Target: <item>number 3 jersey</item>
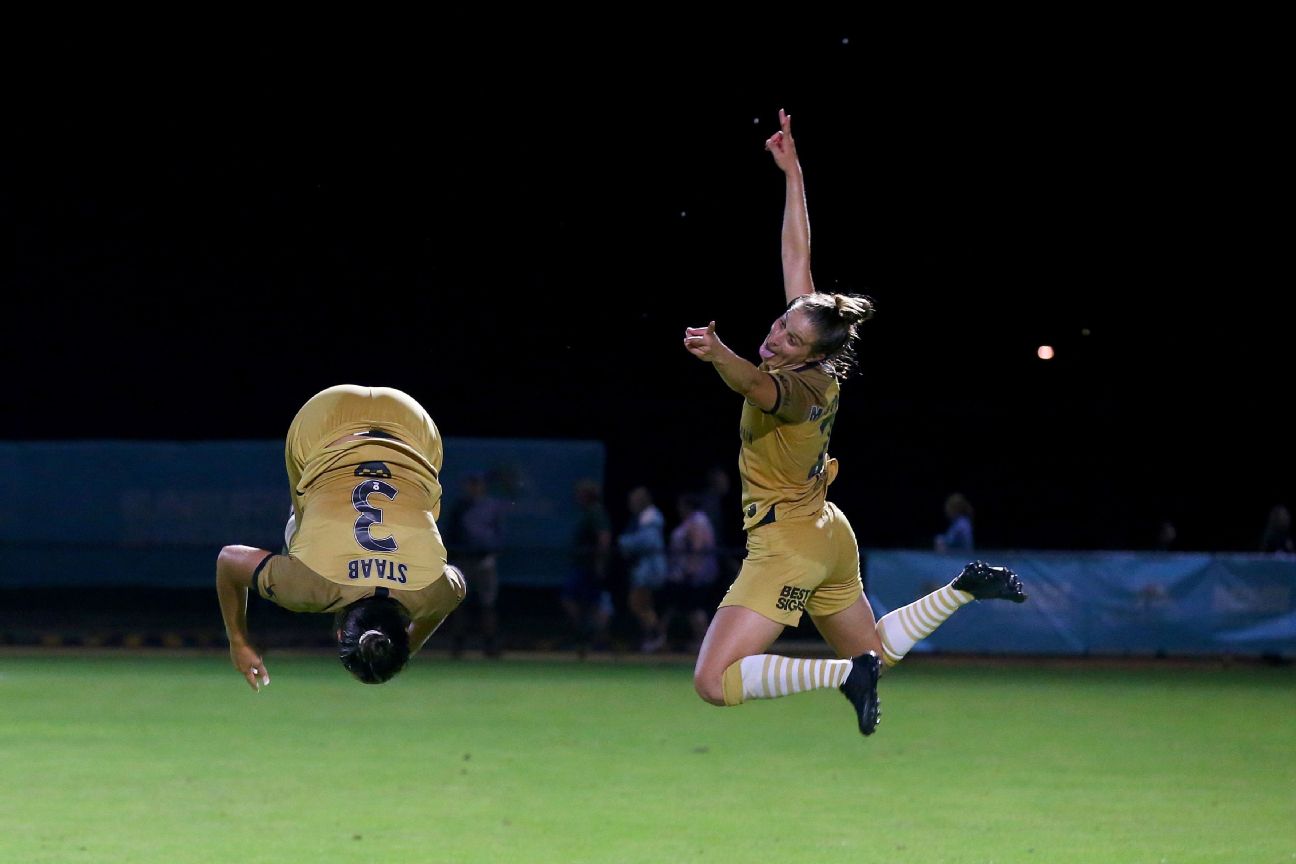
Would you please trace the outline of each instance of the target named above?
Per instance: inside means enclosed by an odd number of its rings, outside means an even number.
[[[806,516],[818,516],[824,507],[827,487],[836,474],[836,461],[827,456],[828,443],[839,405],[839,383],[816,362],[792,369],[760,367],[773,377],[778,393],[775,405],[767,412],[745,401],[740,423],[741,447],[739,468],[742,486],[743,528],[748,530],[773,521]]]
[[[439,514],[442,490],[438,479],[442,461],[442,442],[435,424],[415,400],[398,390],[341,385],[316,394],[298,413],[289,431],[286,446],[286,463],[292,490],[297,528],[289,543],[289,555],[329,582],[368,593],[383,587],[408,607],[418,607],[413,594],[442,578],[446,571],[447,553],[435,521]],[[319,606],[320,586],[301,586],[302,598],[287,596],[298,592],[294,583],[275,585],[276,603],[303,611],[328,611],[301,606]],[[342,592],[349,601],[354,592]]]

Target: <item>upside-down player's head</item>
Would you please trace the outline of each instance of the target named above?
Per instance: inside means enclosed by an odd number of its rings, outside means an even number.
[[[369,684],[383,683],[395,676],[406,664],[410,655],[408,627],[410,620],[408,613],[400,603],[389,597],[371,597],[352,603],[337,613],[336,623],[339,657],[344,667],[361,682]]]

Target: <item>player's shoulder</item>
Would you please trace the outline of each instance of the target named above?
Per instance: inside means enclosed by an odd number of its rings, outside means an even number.
[[[776,377],[785,382],[796,382],[807,387],[818,395],[831,394],[838,392],[839,386],[836,376],[820,362],[812,362],[793,367],[787,367],[776,370],[772,370]]]

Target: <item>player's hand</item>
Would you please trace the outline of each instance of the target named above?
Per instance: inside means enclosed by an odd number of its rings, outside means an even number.
[[[711,321],[707,327],[695,328],[686,328],[683,343],[685,348],[693,355],[707,362],[714,362],[714,352],[722,344],[715,333],[715,321]]]
[[[797,168],[799,164],[794,142],[791,132],[791,117],[783,110],[779,109],[780,131],[775,133],[765,142],[765,147],[772,155],[778,167],[786,173]]]
[[[235,669],[239,671],[254,691],[259,691],[260,687],[270,684],[270,679],[262,659],[256,651],[246,644],[231,645],[230,650],[231,661]]]

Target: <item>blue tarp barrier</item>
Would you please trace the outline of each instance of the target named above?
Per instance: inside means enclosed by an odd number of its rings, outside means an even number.
[[[237,543],[279,551],[290,506],[281,441],[181,443],[121,442],[0,443],[0,493],[9,505],[0,512],[0,588],[54,584],[162,586],[185,587],[212,583],[216,555],[222,545]],[[605,457],[601,442],[552,440],[448,438],[445,442],[443,517],[462,492],[462,480],[472,471],[490,477],[492,493],[506,499],[505,540],[511,550],[500,557],[501,578],[516,584],[560,584],[566,577],[578,514],[573,495],[575,483],[586,477],[602,482]]]
[[[1017,654],[1296,654],[1296,559],[1244,554],[1168,554],[1164,553],[1003,551],[977,553],[979,557],[1014,568],[1031,595],[1024,605],[984,600],[956,613],[925,642],[925,650]],[[878,615],[903,605],[951,580],[966,560],[930,552],[870,551],[866,561],[870,597]]]
[[[124,442],[0,443],[0,491],[7,506],[0,510],[0,587],[15,588],[56,584],[195,587],[211,585],[215,555],[223,544],[240,543],[279,550],[289,505],[280,441],[182,443]],[[1296,654],[1296,559],[1257,555],[1096,552],[985,551],[978,556],[1017,569],[1032,596],[1024,606],[989,600],[959,611],[916,650],[1018,654]],[[571,542],[578,517],[572,490],[580,478],[602,479],[605,455],[601,442],[512,439],[446,439],[443,518],[463,492],[463,481],[471,472],[484,475],[493,494],[509,503],[499,568],[503,584],[557,586],[568,576]],[[966,559],[924,551],[867,550],[866,555],[869,596],[879,616],[949,582]]]

